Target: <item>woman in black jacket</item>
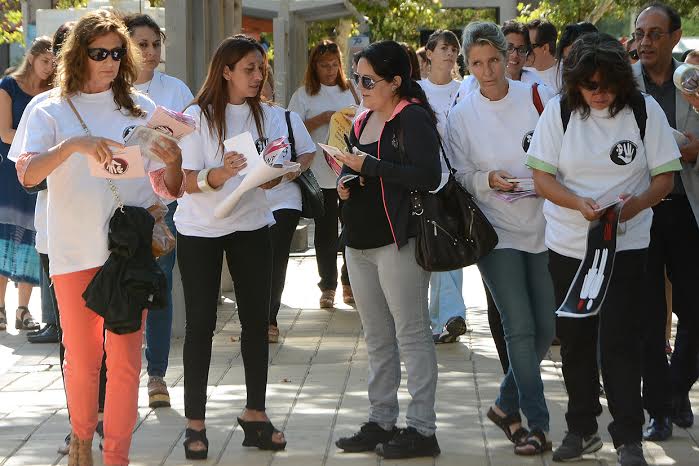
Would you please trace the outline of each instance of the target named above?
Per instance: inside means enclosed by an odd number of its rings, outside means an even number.
[[[369,419],[355,435],[338,440],[337,446],[347,451],[375,451],[384,458],[404,458],[438,455],[440,451],[435,435],[435,395],[437,376],[436,356],[430,326],[427,295],[429,274],[418,265],[415,259],[416,222],[411,218],[410,192],[434,190],[440,184],[441,170],[436,119],[420,86],[411,78],[409,57],[398,43],[391,41],[374,43],[361,53],[355,78],[368,110],[357,118],[349,142],[353,150],[338,157],[344,166],[338,185],[339,197],[346,201],[342,211],[347,264],[358,310],[364,329],[369,361]],[[408,408],[406,429],[397,430],[395,426],[399,412],[397,393],[401,377],[399,349],[408,372],[408,389],[412,398]]]

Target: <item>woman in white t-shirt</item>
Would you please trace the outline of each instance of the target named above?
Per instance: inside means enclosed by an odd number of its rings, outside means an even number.
[[[240,342],[247,392],[246,408],[237,421],[246,434],[242,445],[268,450],[282,450],[287,445],[284,435],[275,429],[265,412],[269,345],[267,341],[272,267],[272,243],[270,229],[275,220],[263,189],[273,188],[280,180],[273,181],[245,193],[230,214],[222,219],[214,216],[214,209],[239,186],[244,177],[240,173],[247,165],[244,155],[224,150],[224,140],[249,131],[258,147],[287,134],[284,118],[271,105],[261,102],[260,94],[266,71],[267,60],[263,47],[248,36],[236,35],[224,40],[214,53],[207,77],[193,104],[184,111],[195,119],[198,129],[182,139],[183,164],[186,174],[186,195],[180,200],[175,216],[178,245],[178,263],[182,278],[186,310],[186,331],[184,348],[185,414],[188,420],[184,444],[187,459],[206,459],[208,452],[205,424],[207,384],[212,348],[212,340],[216,324],[220,280],[224,254],[233,280],[242,330]]]
[[[161,61],[162,44],[166,37],[158,25],[150,16],[143,14],[132,14],[123,19],[133,40],[140,50],[142,57],[141,67],[134,87],[152,99],[156,105],[180,112],[193,100],[192,92],[181,80],[160,72],[156,69]],[[164,378],[168,367],[173,311],[172,302],[172,272],[175,264],[176,250],[174,250],[157,260],[166,277],[168,288],[168,305],[163,309],[148,313],[145,332],[146,336],[146,356],[147,362],[149,407],[154,408],[170,406],[170,398]],[[176,199],[168,202],[168,212],[164,219],[174,236],[176,232],[173,218],[177,205]]]
[[[91,444],[97,422],[99,370],[105,350],[110,375],[106,388],[103,455],[105,465],[128,465],[128,454],[137,414],[139,377],[141,362],[142,328],[132,333],[118,334],[104,330],[104,319],[86,306],[83,292],[108,258],[108,225],[118,204],[116,193],[126,206],[149,207],[158,201],[158,195],[175,198],[184,190],[180,151],[177,145],[164,138],[151,148],[166,164],[164,169],[147,159],[142,160],[150,176],[112,180],[115,193],[105,179],[90,175],[89,159],[105,164],[112,162],[112,150],[124,148],[120,141],[126,127],[146,123],[146,116],[156,108],[152,101],[139,94],[131,94],[132,84],[137,75],[138,51],[134,47],[122,22],[109,12],[100,11],[88,14],[79,20],[63,45],[57,79],[60,95],[48,97],[34,107],[27,122],[28,129],[17,165],[18,177],[24,186],[31,187],[46,179],[48,184],[48,248],[50,271],[61,313],[65,353],[65,383],[72,428],[69,463],[79,465],[92,464]]]
[[[514,450],[517,455],[536,455],[552,449],[548,438],[549,418],[539,366],[553,339],[555,322],[552,284],[547,272],[548,257],[543,240],[545,223],[542,211],[543,200],[534,196],[510,202],[505,196],[518,186],[512,179],[531,179],[531,171],[524,164],[530,137],[537,123],[541,109],[537,107],[535,86],[507,79],[505,70],[508,44],[502,31],[493,23],[474,22],[468,25],[463,34],[463,50],[469,70],[479,82],[479,90],[468,95],[450,111],[447,128],[448,150],[457,171],[456,177],[474,196],[477,203],[496,230],[499,240],[497,248],[478,262],[478,267],[500,313],[510,360],[509,368],[501,384],[499,396],[488,412],[488,418],[502,429],[515,446]],[[520,408],[529,423],[529,432],[521,426]],[[542,103],[552,96],[539,93]]]
[[[298,114],[303,120],[314,142],[326,143],[328,139],[329,122],[333,114],[340,109],[359,103],[354,96],[349,83],[344,74],[341,52],[336,44],[324,39],[311,52],[303,86],[292,95],[288,109]],[[336,187],[337,176],[327,163],[321,149],[317,148],[311,169],[323,192],[325,203],[325,216],[315,219],[315,232],[314,241],[318,270],[320,277],[319,287],[321,291],[320,308],[333,308],[338,276],[337,266],[339,209]],[[350,305],[354,303],[346,267],[343,263],[341,277],[343,288],[343,300]]]
[[[640,309],[643,303],[642,287],[653,214],[651,208],[672,190],[674,171],[681,171],[680,154],[663,111],[654,99],[639,93],[625,49],[617,40],[606,34],[590,33],[576,40],[563,65],[564,91],[547,105],[537,127],[528,152],[527,164],[534,169],[536,191],[546,199],[543,211],[547,221],[545,239],[549,252],[549,266],[558,305],[564,301],[586,254],[588,225],[607,212],[602,205],[613,199],[625,198],[618,228],[612,274],[599,315],[582,318],[559,317],[558,324],[564,378],[569,399],[566,417],[568,432],[553,456],[555,462],[569,460],[602,448],[596,418],[603,411],[599,401],[599,372],[597,355],[599,351],[606,396],[613,422],[608,427],[622,465],[645,464],[641,444],[644,419],[641,395]]]

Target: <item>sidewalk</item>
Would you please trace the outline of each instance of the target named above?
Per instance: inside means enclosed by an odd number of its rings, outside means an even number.
[[[379,464],[457,466],[531,464],[552,464],[550,455],[533,458],[514,457],[511,445],[485,415],[497,392],[502,373],[488,328],[484,297],[476,268],[466,268],[464,293],[468,308],[468,321],[473,331],[456,344],[438,346],[439,380],[437,399],[438,438],[442,453],[438,458],[383,462],[375,454],[342,454],[333,443],[338,437],[353,433],[366,418],[368,405],[366,392],[367,358],[357,312],[342,304],[333,312],[319,310],[315,258],[291,258],[282,308],[280,315],[281,342],[271,346],[267,410],[275,426],[284,431],[289,443],[286,451],[274,454],[241,447],[243,435],[235,420],[246,402],[239,342],[240,329],[233,303],[228,299],[220,308],[209,380],[209,401],[207,407],[207,432],[210,443],[209,461],[187,462],[182,445],[184,431],[182,339],[173,340],[167,379],[174,408],[153,411],[147,407],[146,374],[142,374],[139,415],[131,453],[132,465],[172,465],[203,464],[264,466],[375,466]],[[56,346],[27,344],[25,335],[12,330],[0,333],[0,466],[25,466],[67,464],[67,457],[60,457],[55,451],[69,429]],[[645,443],[646,457],[655,465],[699,465],[699,427],[687,430],[675,428],[673,440],[661,444]],[[566,398],[558,350],[554,348],[542,366],[548,405],[551,412],[551,437],[557,446],[564,435]],[[605,447],[582,464],[612,465],[617,463],[606,427],[610,419],[607,411],[599,420]],[[403,412],[409,398],[404,380],[399,396]],[[8,287],[8,316],[12,314],[16,292]],[[699,386],[691,392],[696,414],[699,407]],[[95,440],[95,465],[102,465]],[[38,318],[39,306],[32,307]]]

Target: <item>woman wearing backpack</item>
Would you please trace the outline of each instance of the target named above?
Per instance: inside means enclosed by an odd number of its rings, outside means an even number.
[[[528,152],[527,164],[532,168],[537,192],[546,199],[544,210],[547,224],[545,237],[557,305],[564,301],[586,252],[589,223],[604,215],[599,208],[603,200],[625,198],[618,228],[613,272],[599,315],[582,318],[559,317],[558,324],[564,379],[569,399],[566,417],[568,432],[553,456],[554,461],[572,460],[602,448],[596,418],[603,411],[599,401],[598,341],[605,392],[613,422],[608,427],[622,465],[645,465],[641,443],[644,418],[640,390],[640,322],[638,313],[643,297],[639,285],[643,280],[652,219],[651,208],[673,189],[673,171],[681,171],[680,154],[663,111],[654,99],[639,93],[625,49],[617,40],[607,34],[591,33],[577,39],[563,65],[564,91],[549,102],[539,122]]]
[[[539,366],[553,339],[555,322],[552,284],[547,272],[547,254],[543,239],[545,223],[542,211],[543,199],[528,197],[510,202],[503,197],[518,186],[512,179],[532,178],[531,172],[524,164],[528,144],[543,107],[551,94],[534,85],[508,79],[506,75],[507,41],[499,27],[493,23],[476,22],[468,25],[463,34],[463,50],[469,70],[479,83],[479,90],[468,94],[450,111],[447,126],[448,152],[453,159],[457,178],[474,197],[477,203],[498,233],[499,242],[497,248],[478,262],[478,267],[500,313],[510,362],[509,368],[501,384],[499,396],[488,412],[488,418],[502,429],[509,440],[515,444],[515,453],[521,455],[536,455],[552,449],[548,439],[549,419]],[[520,408],[528,420],[530,432],[521,426]]]

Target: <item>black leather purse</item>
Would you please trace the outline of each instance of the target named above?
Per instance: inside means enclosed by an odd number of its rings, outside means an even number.
[[[302,198],[302,206],[301,217],[305,218],[314,219],[325,216],[325,209],[323,192],[318,182],[310,169],[301,173],[294,181],[300,186]],[[296,161],[297,156],[293,131],[290,119],[290,112],[286,110],[285,115],[288,132],[288,138],[291,150],[291,161]]]

